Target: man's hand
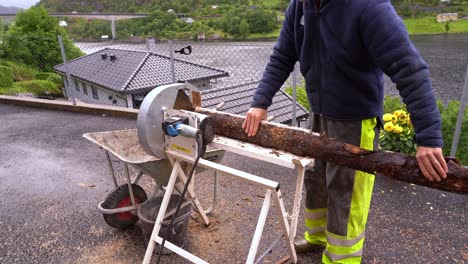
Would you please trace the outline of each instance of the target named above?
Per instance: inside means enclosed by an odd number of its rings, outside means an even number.
[[[444,179],[447,177],[446,172],[448,172],[448,167],[443,156],[441,148],[425,147],[421,146],[417,148],[416,158],[418,162],[421,171],[426,178],[430,181],[436,180],[437,181],[441,181],[441,178]]]
[[[260,124],[261,121],[266,119],[267,110],[260,108],[250,108],[248,112],[247,113],[246,118],[242,126],[242,128],[249,137],[255,136],[259,128]]]

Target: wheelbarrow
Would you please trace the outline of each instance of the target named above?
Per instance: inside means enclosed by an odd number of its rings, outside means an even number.
[[[103,215],[105,222],[112,227],[119,229],[126,229],[135,225],[139,219],[137,212],[140,205],[148,199],[156,196],[159,190],[163,190],[169,180],[172,169],[172,166],[168,159],[163,159],[147,154],[142,147],[139,142],[136,129],[103,132],[87,133],[82,136],[98,145],[100,148],[104,149],[109,170],[116,188],[108,195],[106,199],[98,204],[98,209]],[[119,186],[117,180],[114,168],[109,153],[113,154],[117,158],[124,162],[124,172],[127,183]],[[149,198],[147,195],[145,191],[138,183],[143,175],[147,175],[154,180],[154,187]],[[222,159],[224,155],[224,150],[214,149],[208,149],[203,158],[215,162],[219,163]],[[215,209],[219,188],[219,176],[215,173],[213,201],[211,205],[205,212],[205,214],[211,213]],[[128,163],[134,167],[138,172],[133,181],[131,180]],[[200,173],[203,169],[198,167],[195,173]]]

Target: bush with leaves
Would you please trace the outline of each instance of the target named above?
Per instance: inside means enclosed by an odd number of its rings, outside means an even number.
[[[451,151],[451,147],[460,108],[460,101],[456,100],[451,100],[446,106],[440,101],[438,101],[438,106],[441,113],[442,123],[442,133],[445,146],[443,150],[445,156],[449,156]],[[464,114],[462,123],[461,132],[458,145],[457,150],[455,157],[460,160],[463,165],[468,166],[468,107],[465,106]]]
[[[13,84],[13,75],[12,70],[10,67],[6,66],[0,66],[0,87],[11,87]]]
[[[35,75],[35,79],[40,80],[47,80],[50,75],[55,74],[56,73],[46,72],[40,72]]]
[[[386,96],[384,99],[383,108],[383,112],[385,113],[389,113],[393,112],[397,110],[405,110],[406,112],[406,105],[401,101],[400,97],[396,96]]]
[[[305,87],[302,83],[302,85],[298,85],[296,89],[296,94],[297,102],[309,111],[311,110],[310,107]],[[291,97],[292,95],[292,86],[289,86],[285,88],[286,93],[288,93]]]
[[[46,80],[55,84],[59,86],[59,87],[63,87],[63,85],[64,85],[62,76],[58,74],[53,73],[51,74],[50,74],[48,78]]]
[[[381,133],[380,138],[380,143],[381,149],[386,150],[404,153],[411,155],[414,155],[416,151],[416,145],[413,139],[414,137],[414,129],[411,123],[410,116],[406,111],[402,110],[396,110],[396,111],[389,113],[384,114],[383,118],[384,124],[384,129]]]
[[[61,91],[55,83],[45,80],[33,80],[31,81],[26,81],[18,82],[14,83],[13,87],[14,89],[13,90],[17,93],[30,93],[36,96],[50,96],[57,97],[62,96],[62,92]]]
[[[26,64],[10,61],[4,60],[0,60],[0,65],[7,66],[11,68],[12,69],[13,77],[14,81],[20,81],[33,80],[39,71],[34,67],[30,66]]]
[[[36,67],[44,71],[52,71],[54,66],[61,63],[62,59],[57,36],[61,35],[63,40],[66,53],[69,59],[74,59],[84,54],[74,44],[70,39],[66,31],[60,27],[57,19],[48,15],[47,11],[42,6],[28,8],[26,11],[20,11],[16,16],[10,28],[6,33],[0,47],[2,49],[4,58],[11,61],[20,62]]]

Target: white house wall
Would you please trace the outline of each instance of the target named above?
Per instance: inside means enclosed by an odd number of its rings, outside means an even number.
[[[210,80],[202,80],[198,81],[192,81],[189,83],[196,87],[201,91],[211,89],[211,87]]]
[[[73,79],[74,84],[78,86],[73,91],[76,99],[83,102],[96,104],[113,105],[113,106],[128,107],[127,102],[127,96],[123,96],[119,95],[101,87],[94,85],[92,86],[96,87],[98,99],[94,98],[92,91],[91,84],[86,83],[87,92],[87,96],[84,92],[83,87],[84,82],[79,80]]]
[[[117,106],[124,107],[133,108],[133,99],[132,95],[120,95],[103,88],[96,85],[92,85],[97,88],[98,95],[98,99],[94,98],[92,93],[91,84],[86,82],[87,92],[87,94],[84,93],[83,85],[85,82],[77,79],[72,78],[73,84],[74,86],[77,85],[77,87],[72,89],[76,100],[83,102],[96,104],[100,104]],[[197,87],[200,91],[205,90],[211,89],[210,80],[201,80],[199,81],[194,81],[190,82],[193,86]],[[64,76],[64,82],[67,80]]]

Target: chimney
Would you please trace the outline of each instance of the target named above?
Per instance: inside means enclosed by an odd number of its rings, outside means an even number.
[[[151,52],[154,52],[156,49],[156,43],[154,38],[152,37],[148,37],[147,39],[146,46],[147,50]]]
[[[110,61],[115,61],[117,58],[115,54],[110,54]]]
[[[106,53],[102,53],[101,55],[101,59],[104,60],[107,58],[107,54]]]

